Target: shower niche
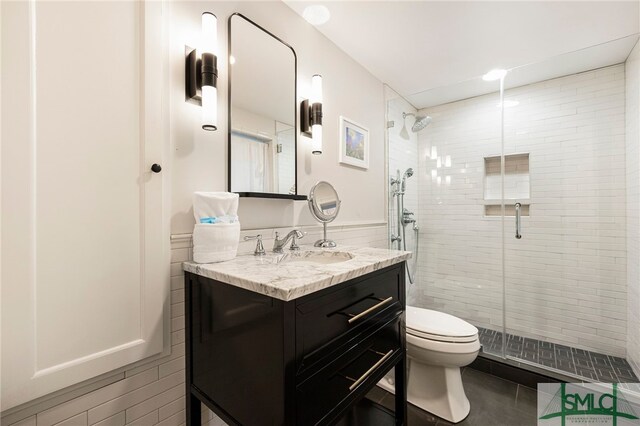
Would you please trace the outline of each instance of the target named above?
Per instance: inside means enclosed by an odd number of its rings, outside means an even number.
[[[530,204],[530,185],[529,162],[530,158],[529,153],[519,153],[515,154],[508,154],[504,156],[505,163],[504,188],[505,216],[515,216],[515,203],[521,203],[522,206],[521,211],[521,216],[529,216]],[[484,201],[485,205],[484,212],[485,216],[502,216],[502,189],[503,183],[501,171],[501,156],[484,157]]]

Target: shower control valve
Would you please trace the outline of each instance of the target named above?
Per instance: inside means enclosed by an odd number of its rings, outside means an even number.
[[[403,224],[415,223],[417,221],[413,218],[414,214],[414,213],[410,211],[405,208],[404,210],[403,208],[403,215],[402,220]]]

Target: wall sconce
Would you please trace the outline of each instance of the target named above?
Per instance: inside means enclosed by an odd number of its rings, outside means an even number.
[[[310,99],[305,99],[301,104],[301,133],[306,136],[312,138],[312,154],[317,155],[322,154],[322,76],[317,74],[312,77],[311,92]]]
[[[186,47],[185,89],[186,101],[202,105],[202,129],[210,131],[217,130],[217,52],[217,17],[213,14],[205,11],[202,15],[202,28],[201,53],[200,58],[195,49]]]

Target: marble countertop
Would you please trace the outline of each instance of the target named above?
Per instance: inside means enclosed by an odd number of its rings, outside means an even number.
[[[263,256],[241,255],[231,260],[219,263],[199,264],[192,262],[183,262],[183,269],[189,272],[285,301],[289,301],[409,259],[412,252],[364,247],[342,246],[331,249],[322,249],[301,245],[300,252],[292,252],[286,249],[284,254],[277,254],[270,252]],[[322,264],[305,261],[304,256],[345,257],[344,253],[352,254],[353,258],[341,262]],[[292,256],[296,258],[294,262],[290,262]]]

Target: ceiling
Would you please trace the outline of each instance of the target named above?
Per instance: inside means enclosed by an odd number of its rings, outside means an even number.
[[[605,43],[553,57],[546,60],[510,69],[505,79],[504,84],[505,89],[519,87],[524,85],[604,67],[624,62],[639,39],[637,34]],[[499,91],[500,81],[486,82],[480,76],[472,79],[446,86],[442,86],[407,96],[406,99],[415,106],[419,106],[420,109]]]
[[[575,59],[584,65],[598,63],[599,51],[595,50],[588,60],[582,55],[564,57],[565,54],[638,33],[640,13],[638,1],[508,1],[487,2],[481,1],[295,1],[285,0],[286,4],[301,15],[305,7],[311,4],[323,4],[331,11],[331,20],[316,28],[378,78],[408,99],[418,108],[429,106],[444,99],[426,96],[423,92],[476,78],[494,67],[507,69],[546,61],[555,69],[579,70],[579,64],[561,64]],[[617,53],[608,55],[606,60],[620,62],[625,59],[627,42],[615,45]],[[479,95],[477,84],[474,90],[458,88],[457,99]],[[552,75],[539,68],[530,75]],[[523,77],[521,72],[521,84],[532,82]]]

